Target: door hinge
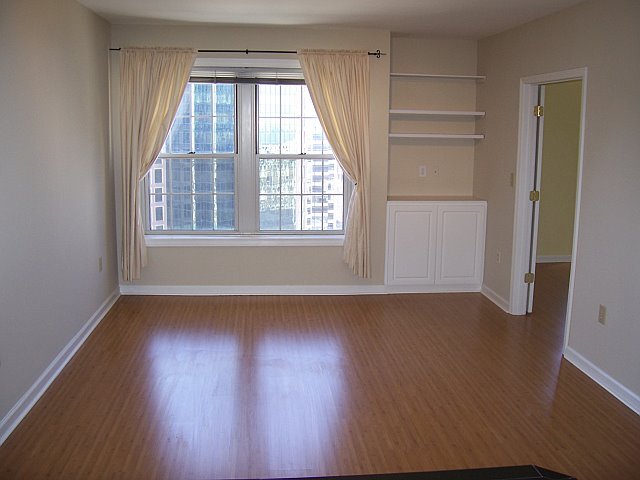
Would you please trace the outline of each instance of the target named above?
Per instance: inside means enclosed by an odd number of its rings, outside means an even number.
[[[524,283],[526,284],[530,284],[534,283],[535,278],[535,274],[530,272],[529,273],[525,273],[524,278]]]
[[[538,117],[542,117],[544,113],[544,109],[542,105],[537,105],[535,106],[534,107],[534,116],[540,118]]]
[[[540,199],[540,192],[536,190],[531,190],[530,193],[529,197],[530,201],[535,202],[539,201]]]

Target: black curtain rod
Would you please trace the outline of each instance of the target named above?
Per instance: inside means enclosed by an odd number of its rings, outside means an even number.
[[[245,50],[237,49],[199,49],[198,52],[201,53],[243,53],[248,54],[252,53],[275,54],[297,54],[297,51],[285,50],[255,50],[243,49]],[[382,56],[388,54],[381,52],[379,49],[373,52],[368,52],[368,55],[372,56],[376,56],[376,58],[380,58]],[[111,48],[108,50],[115,51],[120,51],[122,48]]]

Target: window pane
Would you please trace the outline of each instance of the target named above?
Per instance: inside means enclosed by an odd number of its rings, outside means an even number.
[[[323,178],[323,159],[303,159],[302,193],[315,193],[322,194]]]
[[[213,115],[212,106],[212,85],[204,83],[193,83],[194,97],[194,114],[197,116],[207,116],[211,117]]]
[[[195,117],[194,122],[195,132],[194,130],[195,151],[197,153],[211,153],[213,150],[213,121],[212,117]]]
[[[202,231],[221,230],[236,230],[235,199],[235,162],[233,158],[220,159],[164,158],[156,160],[155,165],[159,165],[163,168],[154,168],[153,172],[165,170],[166,180],[166,189],[156,187],[149,191],[149,204],[151,211],[149,229],[154,230]],[[146,180],[151,185],[151,172]],[[158,213],[161,208],[163,213]]]
[[[191,195],[167,195],[167,229],[172,230],[193,230],[193,212],[192,199]]]
[[[324,178],[323,193],[328,194],[342,194],[343,192],[344,181],[342,169],[336,159],[325,159],[323,167]]]
[[[215,115],[220,116],[235,117],[235,95],[236,87],[232,84],[219,84],[214,87],[215,95]]]
[[[217,230],[235,230],[235,196],[230,194],[220,194],[214,196],[214,228]]]
[[[259,201],[260,217],[260,230],[280,230],[280,195],[260,195]]]
[[[280,119],[262,118],[259,121],[259,125],[258,152],[261,154],[280,154]]]
[[[191,193],[192,189],[192,159],[167,159],[167,193]]]
[[[303,223],[302,226],[303,230],[322,230],[323,204],[321,195],[302,195],[302,219]]]
[[[197,161],[193,159],[193,168],[195,193],[213,193],[213,170],[214,166],[213,159],[198,159]]]
[[[297,118],[281,118],[281,153],[286,154],[300,154],[302,151],[302,128],[301,119]]]
[[[209,230],[213,229],[214,222],[213,221],[213,197],[210,195],[193,195],[195,210],[195,219],[194,230]]]
[[[280,193],[280,159],[259,159],[259,194],[269,194]]]
[[[302,105],[301,89],[301,85],[284,85],[280,87],[281,91],[281,117],[301,117],[301,109]]]
[[[172,126],[170,135],[171,145],[169,153],[187,153],[191,151],[191,135],[192,117],[176,117]]]
[[[280,117],[280,87],[276,85],[258,85],[258,117]]]
[[[170,132],[162,150],[163,153],[211,153],[215,152],[230,153],[235,153],[235,85],[216,85],[200,83],[188,83]]]
[[[215,159],[214,186],[214,191],[217,193],[235,193],[235,163],[233,159],[229,158],[229,159]]]
[[[281,159],[281,193],[286,194],[301,194],[301,159]]]
[[[343,195],[324,195],[323,214],[323,230],[342,230],[343,226]]]
[[[320,122],[316,117],[311,119],[303,119],[303,137],[302,152],[307,153],[323,154],[323,133]]]
[[[220,116],[215,118],[215,122],[213,125],[214,129],[213,133],[215,140],[215,148],[212,150],[216,153],[235,153],[235,121],[234,117],[228,116]]]
[[[301,228],[300,221],[301,223],[301,197],[296,195],[283,195],[281,199],[281,230],[300,230]]]

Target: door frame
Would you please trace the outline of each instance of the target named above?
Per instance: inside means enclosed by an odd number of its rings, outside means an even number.
[[[544,134],[544,115],[535,118],[534,123],[536,123],[535,132],[536,135],[532,169],[533,173],[529,190],[541,190],[542,167]],[[540,202],[529,202],[530,234],[530,236],[527,272],[535,274],[536,270],[537,252],[539,222],[540,216]],[[532,312],[535,283],[527,284],[527,293],[525,309],[525,314]],[[536,84],[536,105],[545,106],[545,84]]]
[[[518,152],[516,170],[513,246],[510,293],[510,313],[514,315],[526,315],[527,293],[527,286],[524,282],[524,274],[528,272],[530,241],[531,243],[531,224],[532,204],[528,197],[533,184],[536,138],[536,118],[533,114],[533,109],[537,102],[537,90],[540,85],[576,80],[582,80],[582,89],[576,195],[571,263],[563,348],[563,353],[566,348],[570,329],[577,252],[582,181],[586,109],[587,79],[587,67],[579,68],[525,77],[520,80],[519,128],[518,135]],[[535,238],[539,234],[536,229]]]

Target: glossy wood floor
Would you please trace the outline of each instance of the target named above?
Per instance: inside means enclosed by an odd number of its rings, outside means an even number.
[[[534,314],[527,317],[509,317],[479,294],[362,296],[350,297],[122,297],[41,400],[0,449],[0,478],[7,479],[197,479],[335,475],[486,467],[533,463],[586,480],[640,479],[640,419],[560,356],[568,272],[567,265],[540,265]]]

